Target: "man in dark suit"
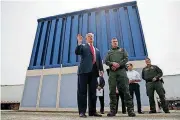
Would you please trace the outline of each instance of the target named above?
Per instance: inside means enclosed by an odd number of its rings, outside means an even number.
[[[103,114],[104,114],[104,91],[105,81],[103,77],[101,76],[100,76],[97,81],[97,89],[99,90],[103,89],[103,96],[99,96],[100,106],[101,104],[100,113]]]
[[[81,56],[81,60],[80,64],[78,68],[78,92],[77,90],[78,105],[79,113],[80,117],[88,117],[84,114],[86,113],[87,105],[87,84],[88,86],[88,93],[89,109],[89,116],[94,116],[101,117],[102,115],[97,114],[96,109],[96,102],[97,96],[96,98],[96,93],[97,77],[99,77],[99,75],[103,76],[103,68],[102,61],[99,50],[93,46],[94,34],[90,33],[89,33],[87,34],[86,35],[86,44],[82,44],[83,37],[82,37],[79,33],[77,37],[78,41],[78,45],[75,50],[75,54]]]

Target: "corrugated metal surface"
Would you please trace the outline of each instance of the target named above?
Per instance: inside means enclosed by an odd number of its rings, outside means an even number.
[[[35,39],[31,58],[29,66],[29,69],[39,69],[45,67],[45,68],[60,67],[61,63],[63,67],[68,66],[73,66],[78,64],[80,59],[75,55],[74,51],[77,44],[76,35],[79,33],[85,37],[85,33],[91,32],[95,34],[95,39],[94,41],[95,45],[100,51],[103,58],[108,50],[110,49],[110,42],[113,37],[117,37],[119,41],[121,47],[123,47],[128,51],[130,60],[142,60],[147,54],[146,48],[145,44],[141,25],[137,7],[136,2],[127,3],[97,8],[76,12],[39,19],[38,22],[37,30]]]
[[[1,85],[1,103],[20,103],[23,91],[24,85]]]
[[[180,74],[176,74],[178,75],[168,75],[163,77],[164,81],[164,85],[166,92],[166,98],[171,99],[173,99],[180,98],[180,87],[179,89],[180,81]]]

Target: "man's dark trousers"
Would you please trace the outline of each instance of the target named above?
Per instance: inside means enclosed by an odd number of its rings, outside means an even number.
[[[96,98],[97,100],[96,93],[97,78],[98,74],[97,76],[98,71],[97,73],[97,69],[96,62],[93,66],[92,72],[79,74],[78,77],[78,97],[77,95],[78,101],[78,105],[79,113],[86,113],[87,105],[87,84],[88,86],[88,91],[89,97],[88,96],[89,105],[88,103],[89,109],[89,115],[91,115],[95,113],[96,113]]]
[[[100,106],[101,106],[100,111],[100,112],[104,112],[104,88],[103,91],[103,96],[99,96]]]
[[[118,111],[119,96],[121,99],[122,109],[122,113],[126,113],[126,108],[124,98],[124,93],[120,91],[118,92],[120,93],[116,93],[117,100],[116,109],[116,114]]]
[[[137,83],[131,83],[130,85],[129,83],[129,88],[130,94],[132,97],[133,100],[134,92],[136,97],[137,103],[138,112],[141,112],[141,104],[140,91],[140,85]]]

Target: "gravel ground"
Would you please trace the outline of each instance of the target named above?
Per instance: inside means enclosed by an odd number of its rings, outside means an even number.
[[[66,112],[27,112],[9,111],[1,111],[1,120],[77,120],[81,119],[92,120],[180,120],[180,111],[171,111],[171,113],[169,114],[162,113],[154,114],[150,114],[146,113],[142,115],[138,114],[136,115],[138,116],[131,118],[133,117],[128,117],[127,114],[123,115],[125,114],[118,113],[116,117],[111,117],[111,118],[106,116],[106,114],[103,115],[103,117],[95,117],[79,118],[78,113]]]

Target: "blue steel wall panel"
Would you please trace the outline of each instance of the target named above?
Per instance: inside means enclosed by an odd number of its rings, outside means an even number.
[[[129,54],[129,58],[130,57],[134,56],[134,48],[132,42],[132,38],[130,29],[129,24],[128,16],[127,11],[127,9],[121,8],[119,9],[120,19],[121,24],[122,28],[121,26],[122,32],[122,38],[124,42],[124,47]],[[124,41],[125,40],[127,41]]]
[[[102,33],[101,34],[102,37],[101,42],[104,44],[100,44],[103,52],[101,54],[102,57],[106,55],[107,53],[108,47],[107,43],[108,45],[107,38],[107,33],[106,35],[107,31],[106,23],[107,25],[106,20],[105,11],[101,11],[101,22],[102,28],[101,29]]]
[[[110,22],[109,20],[110,28],[108,32],[110,33],[110,41],[113,37],[117,37],[116,34],[115,26],[116,26],[114,14],[113,10],[111,10],[113,9],[109,10],[109,18]]]
[[[98,46],[96,46],[101,52],[101,44],[103,43],[99,42],[102,40],[101,31],[101,23],[100,12],[97,12],[96,15],[96,23],[97,23],[96,27],[97,31],[96,29],[97,33],[96,32],[97,37],[96,44]]]
[[[34,42],[34,44],[33,48],[30,62],[29,67],[33,67],[34,65],[36,53],[37,48],[39,39],[40,37],[40,32],[42,24],[42,22],[39,22],[37,28],[36,34]]]
[[[88,31],[88,14],[86,12],[83,16],[82,29],[82,36],[84,36],[83,44],[86,43],[85,38]]]
[[[57,26],[57,30],[55,40],[55,44],[53,56],[53,63],[51,64],[56,65],[58,65],[58,57],[60,53],[59,51],[60,49],[61,41],[60,43],[62,36],[61,38],[62,34],[62,19],[61,17],[58,21]]]
[[[108,6],[75,12],[46,18],[38,19],[38,26],[31,58],[30,64],[29,65],[29,69],[36,69],[46,67],[44,68],[48,68],[59,67],[62,63],[63,67],[70,66],[78,65],[80,58],[79,56],[76,56],[74,52],[77,45],[76,35],[79,33],[84,37],[83,43],[86,43],[85,37],[86,33],[91,32],[95,34],[94,40],[94,44],[100,51],[102,57],[103,59],[105,55],[110,48],[111,39],[114,37],[118,38],[119,42],[119,46],[125,48],[129,55],[129,60],[142,60],[147,56],[147,52],[144,40],[144,38],[137,7],[136,2],[127,3],[116,5]]]
[[[77,44],[76,37],[78,33],[78,16],[77,15],[75,16],[74,17],[72,21],[72,28],[71,33],[72,31],[71,35],[71,39],[70,50],[69,58],[70,56],[69,63],[74,63],[72,64],[76,63],[76,54],[75,56],[74,51],[76,46],[75,45]]]
[[[57,75],[44,75],[43,78],[41,93],[40,98],[40,102],[39,107],[48,107],[55,108],[56,106],[57,90],[58,84],[58,80],[59,76]]]
[[[133,7],[128,6],[127,8],[128,8],[129,19],[131,28],[132,35],[134,47],[135,47],[135,52],[136,56],[140,56],[142,55],[143,57],[144,53],[144,50],[141,48],[143,47],[140,41],[142,41],[140,30],[137,19],[136,20],[137,16],[137,15],[134,10]]]
[[[59,100],[60,100],[59,102],[60,108],[77,108],[77,74],[65,74],[61,76],[60,89],[60,96]],[[68,89],[67,87],[68,85]]]
[[[94,45],[97,46],[96,41],[97,41],[96,38],[96,19],[95,12],[91,12],[91,14],[89,16],[89,32],[91,32],[95,34],[94,39]]]
[[[39,88],[40,80],[40,76],[32,76],[30,77],[26,77],[24,88],[22,99],[21,103],[21,107],[36,107],[37,99]]]
[[[63,56],[63,62],[61,63],[66,64],[68,63],[68,59],[69,55],[68,57],[69,50],[70,36],[71,22],[71,17],[68,17],[66,23],[66,27],[65,34],[64,43]]]
[[[51,57],[53,52],[51,51],[55,48],[53,48],[53,43],[55,34],[55,30],[56,20],[53,20],[51,24],[50,32],[49,41],[47,45],[47,50],[45,62],[45,66],[47,66],[51,64]]]
[[[45,22],[43,26],[43,28],[40,42],[38,53],[37,57],[37,61],[36,66],[41,66],[42,57],[45,57],[43,56],[42,56],[43,48],[45,40],[46,34],[47,34],[47,30],[48,22]]]

